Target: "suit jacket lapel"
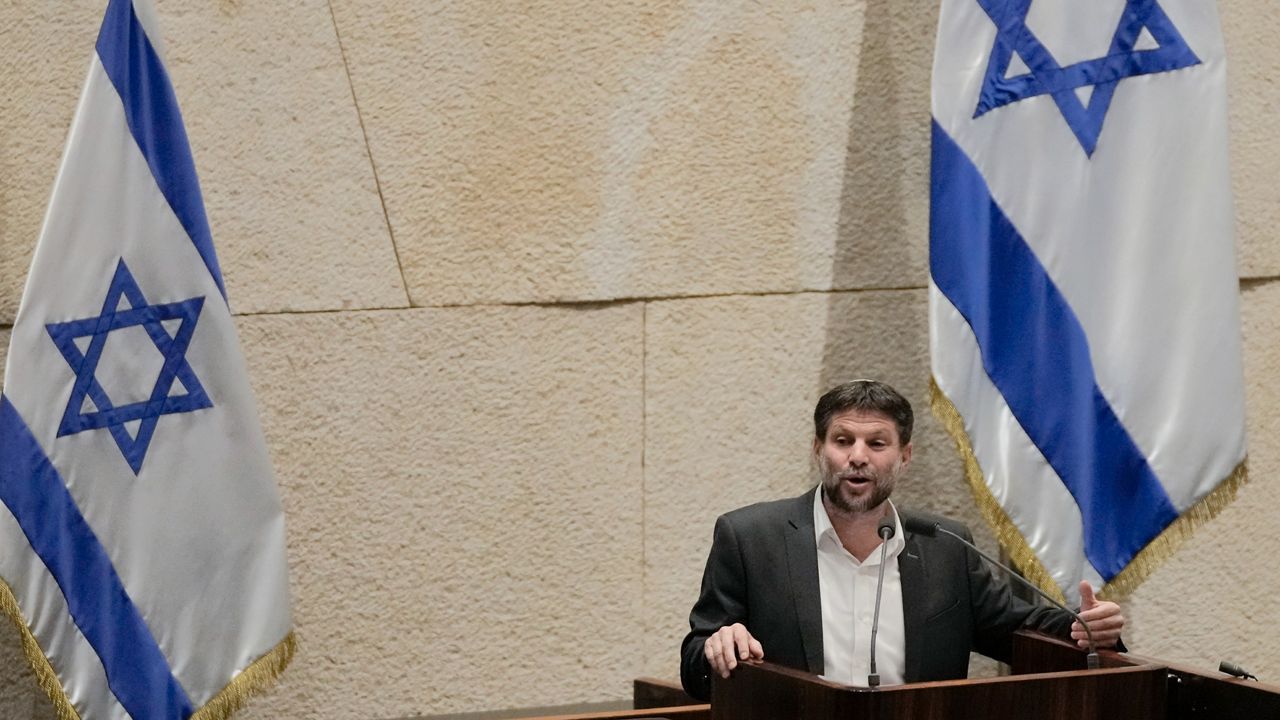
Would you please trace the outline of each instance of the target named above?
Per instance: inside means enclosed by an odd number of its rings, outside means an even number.
[[[904,681],[908,683],[919,681],[925,650],[925,639],[922,632],[926,613],[929,603],[925,602],[928,585],[923,555],[920,544],[912,533],[904,533],[905,546],[898,559],[903,600],[905,651]]]
[[[800,498],[794,504],[786,534],[786,543],[789,577],[801,641],[809,672],[819,674],[824,673],[824,658],[820,592],[815,535],[813,520],[814,489]]]

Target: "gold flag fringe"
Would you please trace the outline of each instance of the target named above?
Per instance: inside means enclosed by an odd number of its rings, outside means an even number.
[[[1131,593],[1188,540],[1196,530],[1213,519],[1235,499],[1240,488],[1249,481],[1247,455],[1221,483],[1184,512],[1158,536],[1145,546],[1130,562],[1105,588],[1105,598],[1124,597]]]
[[[56,716],[60,720],[80,720],[80,717],[66,695],[61,683],[47,657],[40,647],[19,607],[11,587],[4,580],[0,578],[0,612],[7,616],[18,629],[24,653],[41,689],[45,692],[53,704]]]
[[[291,631],[278,645],[252,663],[207,703],[193,714],[189,720],[227,720],[232,714],[246,705],[249,699],[265,690],[274,682],[290,663],[296,651],[297,643],[295,633]],[[18,629],[24,653],[40,687],[53,703],[57,720],[82,720],[70,701],[56,673],[25,620],[11,587],[0,578],[0,613],[8,617]]]
[[[1063,593],[989,489],[971,446],[960,413],[931,376],[930,381],[931,410],[951,436],[964,464],[965,477],[979,510],[1015,566],[1032,582],[1059,601],[1065,601]],[[1199,500],[1142,549],[1116,577],[1099,591],[1099,596],[1108,599],[1123,597],[1131,593],[1183,544],[1201,526],[1213,519],[1235,498],[1240,487],[1248,481],[1247,457],[1212,491]]]
[[[987,486],[982,470],[973,451],[961,417],[958,411],[931,377],[930,382],[930,401],[932,411],[952,438],[964,465],[965,478],[981,514],[992,530],[998,542],[1009,556],[1012,562],[1029,581],[1060,602],[1065,603],[1064,594]]]
[[[270,687],[289,665],[296,651],[297,643],[295,633],[291,631],[279,644],[248,666],[215,696],[191,716],[190,720],[225,720],[238,710],[244,707],[250,699]]]

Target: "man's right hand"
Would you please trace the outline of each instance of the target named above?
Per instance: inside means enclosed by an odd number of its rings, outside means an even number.
[[[707,639],[704,645],[704,654],[713,672],[727,679],[731,672],[737,665],[740,660],[763,660],[763,650],[761,645],[740,622],[732,625],[722,627]]]

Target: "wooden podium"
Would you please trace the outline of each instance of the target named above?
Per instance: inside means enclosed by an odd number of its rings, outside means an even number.
[[[993,720],[1172,719],[1253,720],[1259,718],[1280,718],[1280,689],[1208,674],[1139,657],[1102,651],[1103,668],[1085,671],[1084,654],[1069,643],[1024,631],[1016,636],[1011,676],[913,684],[869,689],[831,683],[810,674],[767,663],[741,664],[728,680],[714,678],[711,720],[822,720],[826,718],[892,720]]]
[[[695,704],[677,685],[649,679],[636,680],[633,710],[540,717],[534,720],[1017,720],[1151,720],[1249,720],[1280,719],[1280,688],[1188,668],[1140,656],[1101,651],[1102,669],[1085,671],[1085,656],[1074,644],[1030,632],[1018,632],[1014,638],[1011,676],[881,687],[875,690],[838,685],[810,674],[767,663],[740,664],[728,680],[714,678],[712,704]]]

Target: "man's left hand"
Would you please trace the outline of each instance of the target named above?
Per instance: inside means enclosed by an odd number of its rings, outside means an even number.
[[[1119,606],[1114,602],[1098,600],[1091,585],[1086,581],[1081,581],[1079,588],[1082,601],[1079,614],[1082,619],[1089,624],[1096,646],[1100,648],[1114,647],[1119,640],[1125,621]],[[1089,648],[1088,634],[1079,622],[1073,622],[1071,636],[1081,648]]]

